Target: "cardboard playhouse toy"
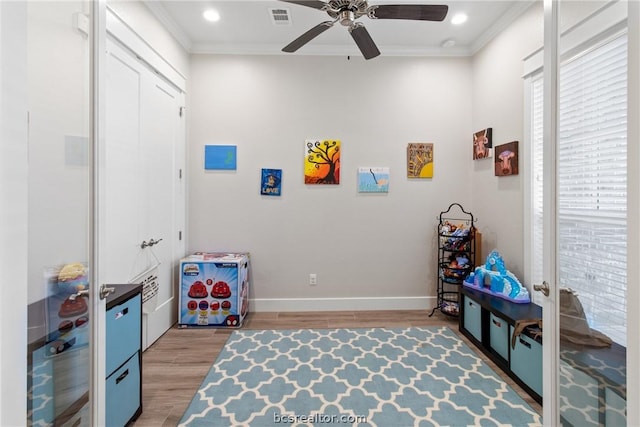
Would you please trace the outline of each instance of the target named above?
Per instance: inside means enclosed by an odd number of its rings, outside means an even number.
[[[529,303],[530,299],[528,291],[524,286],[522,286],[514,274],[507,270],[504,261],[498,251],[494,250],[487,256],[485,264],[477,267],[464,281],[462,285],[517,303]]]
[[[208,326],[237,328],[241,326],[249,310],[250,264],[249,253],[216,253],[198,252],[180,260],[180,285],[178,323],[180,327],[201,326]]]

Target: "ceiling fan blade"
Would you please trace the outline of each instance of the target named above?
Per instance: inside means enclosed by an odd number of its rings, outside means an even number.
[[[314,8],[317,9],[321,9],[327,5],[325,2],[318,0],[281,0],[281,1],[289,3],[301,5]]]
[[[334,22],[332,21],[326,21],[317,25],[306,32],[286,46],[281,51],[291,53],[296,51],[303,46],[319,35],[333,26]]]
[[[378,6],[371,6],[368,11],[368,17],[375,19],[397,19],[416,20],[439,21],[443,21],[448,13],[448,5],[380,5]]]
[[[356,23],[349,28],[349,32],[366,60],[371,59],[381,54],[377,47],[375,43],[364,26],[360,23]]]

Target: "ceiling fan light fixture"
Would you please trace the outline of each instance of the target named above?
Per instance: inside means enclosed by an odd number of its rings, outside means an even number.
[[[218,11],[214,9],[208,9],[203,12],[203,15],[204,19],[210,22],[216,22],[220,20],[220,15]]]
[[[338,22],[347,29],[366,60],[379,56],[380,52],[367,30],[361,22],[354,22],[364,16],[374,20],[382,19],[386,20],[393,19],[400,20],[431,21],[440,22],[444,20],[448,12],[448,5],[393,4],[381,5],[369,5],[367,0],[280,0],[284,2],[304,6],[319,10],[329,15],[334,20],[321,22],[284,47],[281,51],[293,53]]]
[[[355,17],[354,13],[350,10],[342,10],[339,15],[339,20],[342,26],[350,27],[354,23]]]

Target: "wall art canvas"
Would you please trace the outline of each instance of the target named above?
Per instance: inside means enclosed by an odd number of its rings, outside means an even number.
[[[341,144],[340,140],[305,140],[304,174],[305,184],[334,184],[336,185],[340,183],[340,166]]]
[[[204,166],[206,170],[236,170],[236,152],[237,150],[235,145],[205,145]]]
[[[281,196],[282,169],[267,169],[263,168],[261,172],[261,194],[269,196]]]
[[[387,193],[389,188],[389,167],[360,167],[358,170],[358,191],[364,193]]]
[[[515,141],[495,147],[495,176],[503,176],[518,175],[519,171],[518,165],[519,163],[519,158],[518,141]]]
[[[407,178],[433,178],[434,156],[434,143],[409,143],[407,149]]]
[[[493,153],[492,136],[492,128],[486,128],[473,134],[473,159],[476,160],[481,159],[488,158],[492,157]]]

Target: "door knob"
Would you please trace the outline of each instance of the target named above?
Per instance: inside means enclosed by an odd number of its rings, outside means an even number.
[[[107,296],[116,291],[115,287],[111,286],[108,286],[103,284],[100,288],[100,299],[104,299],[108,297]]]
[[[533,285],[533,289],[536,291],[541,292],[546,296],[548,297],[550,292],[549,285],[546,281],[543,281],[542,285],[536,284]]]
[[[147,242],[148,241],[143,241],[140,246],[143,249],[147,247],[151,247],[163,240],[162,238],[155,240],[152,238]]]

